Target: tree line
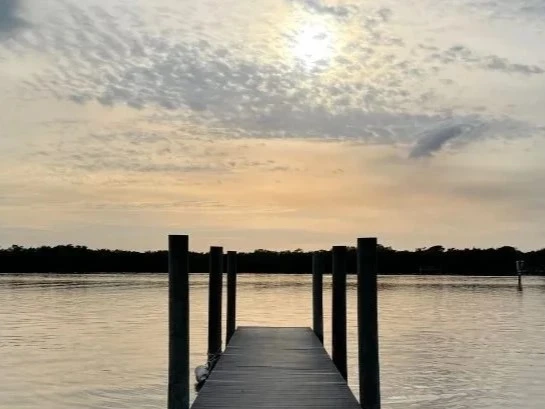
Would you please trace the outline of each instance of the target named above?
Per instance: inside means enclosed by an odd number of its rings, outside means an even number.
[[[545,249],[535,251],[523,252],[513,247],[507,246],[496,248],[446,249],[439,245],[426,248],[419,248],[413,251],[397,250],[379,245],[377,252],[378,274],[441,274],[464,275],[515,275],[515,260],[525,260],[528,274],[545,274]],[[84,246],[65,245],[52,247],[25,248],[17,245],[4,249],[0,249],[0,273],[87,273],[110,272],[166,272],[168,267],[168,251],[148,251],[144,252],[102,249],[90,249]],[[300,250],[274,251],[260,249],[250,252],[240,252],[237,257],[238,271],[244,273],[283,273],[294,274],[311,272],[312,253]],[[190,271],[200,273],[208,271],[208,253],[191,252],[189,257]],[[356,269],[356,248],[349,247],[347,253],[347,271],[352,274]],[[322,250],[326,254],[330,269],[331,258],[328,251]]]

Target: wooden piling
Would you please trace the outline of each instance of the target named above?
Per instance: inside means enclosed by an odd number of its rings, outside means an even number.
[[[189,290],[188,235],[169,235],[168,267],[169,275],[169,359],[168,382],[168,409],[189,409],[189,329]]]
[[[236,328],[236,292],[237,270],[236,257],[238,252],[234,251],[228,251],[227,254],[227,314],[226,337],[226,345],[228,344]]]
[[[334,363],[345,380],[347,380],[347,350],[346,327],[346,246],[334,246],[332,250],[332,358]]]
[[[524,270],[524,261],[520,260],[519,260],[515,262],[518,279],[518,283],[517,287],[519,291],[522,291],[522,274]]]
[[[209,298],[208,311],[209,315],[208,328],[208,358],[213,367],[216,358],[221,354],[222,348],[222,326],[221,322],[222,310],[222,295],[223,247],[211,246],[209,256]]]
[[[360,406],[366,409],[380,409],[381,405],[380,392],[379,359],[378,324],[377,285],[377,238],[359,238],[357,242],[357,268],[358,282],[357,286],[358,310],[358,337]]]
[[[323,254],[319,253],[314,253],[312,257],[312,286],[313,294],[312,292],[313,307],[312,311],[313,315],[313,330],[316,335],[322,344],[324,340],[323,335],[323,275],[325,271],[325,258]]]

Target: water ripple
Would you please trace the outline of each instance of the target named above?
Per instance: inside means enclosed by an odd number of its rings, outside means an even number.
[[[32,409],[164,408],[166,404],[167,360],[167,277],[163,274],[95,275],[0,275],[0,409]],[[518,293],[513,278],[451,277],[398,277],[379,278],[382,392],[384,408],[500,409],[517,407],[529,409],[543,409],[545,394],[545,278],[525,277],[525,290]],[[241,275],[239,279],[238,300],[238,324],[308,326],[311,321],[311,289],[309,276],[285,276]],[[195,275],[191,277],[191,368],[204,362],[206,350],[207,276]],[[348,331],[349,383],[354,392],[358,391],[355,277],[349,277],[348,294]],[[330,351],[330,280],[327,276],[325,284],[324,307],[326,348]]]

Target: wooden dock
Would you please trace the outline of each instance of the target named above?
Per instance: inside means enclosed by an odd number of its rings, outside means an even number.
[[[221,408],[225,409],[266,408],[334,408],[357,409],[361,407],[315,334],[310,328],[266,327],[238,327],[228,345],[192,406],[193,409],[206,409]]]
[[[207,379],[191,407],[195,409],[302,408],[380,409],[380,392],[377,293],[377,239],[372,238],[357,238],[357,264],[358,334],[359,404],[347,384],[347,324],[346,304],[347,246],[333,246],[331,251],[332,297],[331,337],[332,353],[331,359],[323,347],[323,275],[326,270],[324,252],[313,253],[312,262],[312,290],[313,328],[285,327],[236,327],[236,296],[237,252],[229,251],[225,260],[222,247],[210,246],[209,261],[208,348],[206,366],[196,367],[196,379],[201,387],[203,379]],[[189,299],[189,241],[187,235],[169,235],[169,350],[168,409],[190,409],[189,358],[190,354]],[[222,288],[224,263],[227,267],[227,348],[222,352]]]

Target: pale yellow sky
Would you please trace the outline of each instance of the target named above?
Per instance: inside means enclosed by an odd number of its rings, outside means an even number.
[[[524,249],[543,247],[545,240],[545,139],[545,63],[543,10],[500,3],[495,6],[466,1],[420,2],[415,6],[399,1],[369,2],[303,0],[252,2],[218,2],[136,1],[130,10],[121,0],[56,0],[37,6],[33,1],[9,1],[0,23],[0,246],[74,243],[98,247],[137,249],[165,248],[168,233],[190,233],[195,250],[216,244],[241,250],[259,248],[326,248],[334,244],[352,244],[357,236],[377,235],[381,243],[402,249],[441,244],[451,247],[514,245]]]

